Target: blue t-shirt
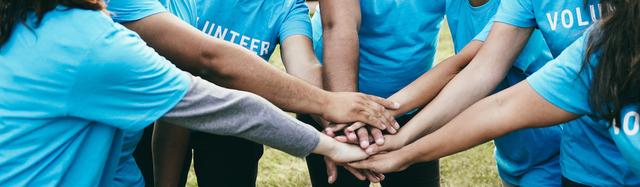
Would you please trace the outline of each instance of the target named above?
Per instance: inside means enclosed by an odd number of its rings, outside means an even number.
[[[500,7],[495,17],[495,21],[501,22],[520,27],[533,27],[541,30],[544,37],[553,56],[556,57],[567,47],[580,37],[585,30],[595,21],[600,18],[601,7],[598,0],[588,0],[588,3],[585,7],[584,0],[507,0],[502,2]]]
[[[158,0],[106,0],[107,8],[110,12],[114,21],[121,23],[139,20],[152,15],[166,11],[163,7]]]
[[[621,113],[619,117],[622,123],[620,127],[615,126],[610,130],[610,134],[625,159],[637,176],[640,176],[640,137],[639,133],[640,129],[640,103],[636,103],[628,105],[622,108]]]
[[[601,6],[598,0],[590,0],[586,3],[582,0],[512,0],[502,2],[494,20],[520,27],[532,27],[540,29],[552,53],[556,57],[567,47],[580,37],[587,28],[601,17]],[[616,158],[599,150],[617,151],[609,136],[602,134],[602,129],[596,129],[598,122],[588,117],[584,117],[564,124],[563,129],[560,160],[562,172],[564,176],[579,183],[597,185],[632,184],[639,179],[627,176],[624,169],[616,170],[604,170],[601,168],[624,168],[629,167],[623,163],[612,161]]]
[[[592,57],[590,66],[584,66],[585,51],[587,36],[583,36],[577,40],[554,60],[527,79],[532,88],[547,101],[568,112],[580,115],[587,115],[566,123],[563,133],[561,149],[561,165],[564,176],[572,181],[591,186],[640,186],[640,178],[633,173],[629,164],[638,164],[635,162],[626,163],[613,138],[620,140],[621,148],[625,148],[626,152],[638,152],[638,147],[629,149],[629,146],[637,145],[637,142],[624,142],[625,138],[623,134],[619,134],[612,137],[612,128],[610,123],[605,120],[589,117],[592,112],[588,101],[589,91],[594,69],[597,63],[597,57]],[[634,139],[638,140],[637,134],[629,133]],[[565,136],[568,130],[572,135]],[[628,157],[637,158],[637,154]]]
[[[302,35],[311,38],[311,27],[309,15],[309,10],[304,0],[273,0],[253,1],[231,0],[169,0],[165,5],[173,13],[208,35],[237,44],[253,52],[267,61],[274,51],[277,44],[284,42],[284,40],[293,35]]]
[[[140,130],[159,118],[179,102],[189,88],[190,78],[152,50],[134,33],[115,23],[101,12],[58,7],[45,15],[39,27],[28,28],[18,23],[11,38],[0,50],[0,117],[0,185],[5,186],[114,186],[114,177],[122,149],[124,132]],[[33,23],[35,16],[30,15],[27,24]]]
[[[437,45],[438,35],[445,11],[445,0],[368,0],[360,2],[362,18],[359,35],[360,45],[359,77],[358,88],[361,92],[382,97],[389,97],[416,79],[430,69],[433,63]],[[320,13],[316,12],[312,20],[315,52],[317,57],[322,58],[322,30]]]
[[[166,11],[159,0],[107,0],[107,9],[112,13],[112,17],[114,21],[122,23],[136,21],[152,15]],[[144,186],[144,179],[131,153],[135,151],[137,143],[140,141],[141,130],[136,132],[129,132],[124,135],[124,145],[121,154],[120,162],[115,179],[115,186]],[[165,2],[169,0],[161,0]]]
[[[499,173],[502,179],[511,185],[526,186],[534,185],[547,186],[560,186],[560,168],[558,161],[560,146],[561,126],[554,126],[545,128],[525,129],[510,133],[495,140],[496,146],[495,154]],[[473,40],[485,41],[492,25],[492,19],[500,4],[500,0],[490,0],[481,6],[473,7],[468,0],[447,0],[446,15],[451,32],[456,53],[460,52],[467,44]],[[537,70],[553,58],[539,30],[535,30],[528,42],[514,63],[506,78],[497,90],[503,89],[511,86],[523,80],[529,75]]]

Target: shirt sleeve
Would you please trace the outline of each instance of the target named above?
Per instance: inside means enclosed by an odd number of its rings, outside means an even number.
[[[490,32],[494,22],[494,17],[492,17],[487,23],[481,32],[476,35],[473,40],[482,41],[480,42],[485,42]]]
[[[532,0],[503,0],[500,4],[499,8],[495,16],[495,21],[501,22],[513,25],[519,27],[536,27],[535,16],[533,9]]]
[[[296,0],[284,20],[280,28],[279,37],[281,43],[287,38],[293,35],[302,35],[312,38],[312,31],[309,13],[309,10],[304,0]]]
[[[164,4],[165,7],[174,15],[186,22],[195,27],[197,27],[197,12],[196,14],[197,7],[197,3],[193,0],[167,0]]]
[[[569,47],[563,51],[561,55],[552,61],[548,63],[542,68],[531,76],[527,78],[528,83],[536,92],[548,101],[558,107],[568,112],[580,115],[591,114],[591,109],[588,101],[592,67],[590,66],[584,66],[585,46],[586,42],[585,35],[576,41]]]
[[[89,58],[78,67],[78,76],[70,95],[69,110],[69,115],[76,117],[114,126],[126,130],[140,130],[158,119],[177,104],[189,89],[190,81],[189,75],[177,68],[145,44],[138,35],[113,22],[113,27],[97,38],[89,53]]]
[[[110,0],[108,2],[107,9],[112,15],[113,20],[120,23],[127,22],[136,21],[155,14],[166,11],[162,5],[159,0]]]
[[[295,156],[301,157],[308,156],[319,143],[319,133],[314,128],[295,119],[264,99],[252,93],[224,88],[195,77],[191,89],[181,101],[170,111],[161,120],[191,129],[219,135],[235,136],[273,147]]]

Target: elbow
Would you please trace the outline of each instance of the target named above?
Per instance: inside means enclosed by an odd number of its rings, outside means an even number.
[[[197,72],[204,76],[208,80],[214,79],[215,80],[229,80],[233,78],[233,69],[231,66],[227,66],[222,62],[220,57],[216,53],[215,51],[211,50],[213,48],[204,48],[199,54],[198,59],[198,63],[200,66],[199,70],[195,72]],[[222,83],[218,81],[214,81],[214,83],[220,84]]]

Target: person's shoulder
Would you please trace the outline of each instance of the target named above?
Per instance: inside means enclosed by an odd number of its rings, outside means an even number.
[[[94,39],[107,32],[118,29],[117,25],[111,18],[106,11],[81,9],[77,8],[70,8],[62,6],[61,5],[47,15],[47,21],[48,27],[64,28],[65,32],[64,35],[76,37],[78,40],[83,39]]]

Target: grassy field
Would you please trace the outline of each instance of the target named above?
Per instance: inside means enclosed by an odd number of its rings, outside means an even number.
[[[441,159],[441,186],[500,186],[500,181],[497,174],[493,154],[494,144],[490,142],[467,151],[448,157]],[[257,187],[299,187],[310,186],[307,168],[303,159],[296,158],[274,149],[270,148],[266,148],[265,153],[260,162],[258,181]],[[441,31],[440,39],[437,56],[438,62],[453,54],[453,48],[448,28],[445,23]],[[269,62],[282,69],[283,69],[278,50]],[[190,171],[188,186],[193,187],[198,185],[192,171]],[[371,186],[379,186],[375,184]]]

